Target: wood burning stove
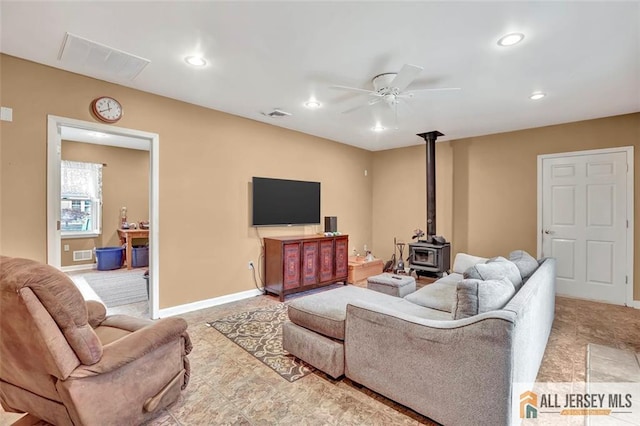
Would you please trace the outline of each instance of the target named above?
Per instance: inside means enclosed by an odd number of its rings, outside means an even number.
[[[447,272],[450,268],[450,255],[451,249],[449,241],[443,244],[435,244],[424,241],[419,241],[414,243],[409,244],[410,251],[409,262],[409,267],[419,275],[425,275],[442,276],[443,272]]]
[[[417,135],[425,139],[426,147],[427,207],[427,232],[426,239],[409,244],[409,268],[415,271],[419,275],[433,276],[440,277],[450,269],[451,246],[443,237],[435,235],[436,229],[436,197],[435,174],[435,143],[438,136],[444,136],[438,130],[424,133]]]

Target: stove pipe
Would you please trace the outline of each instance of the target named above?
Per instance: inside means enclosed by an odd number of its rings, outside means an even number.
[[[435,144],[438,136],[443,136],[445,135],[438,131],[431,131],[416,135],[425,139],[426,145],[426,182],[427,188],[426,192],[427,226],[427,241],[431,241],[431,237],[436,236],[436,178],[435,169],[436,165],[435,160]]]

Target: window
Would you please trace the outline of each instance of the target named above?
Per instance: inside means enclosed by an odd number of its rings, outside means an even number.
[[[102,164],[67,161],[62,160],[61,165],[61,228],[62,236],[95,236],[101,233],[102,178]]]

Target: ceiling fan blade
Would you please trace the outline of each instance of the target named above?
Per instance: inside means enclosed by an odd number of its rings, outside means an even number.
[[[409,89],[405,92],[408,93],[422,92],[431,91],[457,91],[462,89],[460,88],[420,88],[418,89]]]
[[[351,87],[335,85],[331,86],[329,88],[343,90],[361,93],[365,93],[370,95],[379,96],[377,92],[370,90],[363,89]]]
[[[414,80],[423,69],[422,67],[415,65],[409,64],[405,64],[390,84],[390,87],[397,88],[401,92]]]
[[[344,114],[352,112],[365,107],[373,105],[382,101],[384,99],[381,97],[370,101],[346,110],[341,112]]]

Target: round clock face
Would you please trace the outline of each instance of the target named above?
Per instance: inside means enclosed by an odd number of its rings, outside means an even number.
[[[102,121],[109,123],[115,123],[121,118],[123,114],[123,110],[121,104],[116,100],[110,97],[100,97],[91,102],[92,111],[96,117]]]

